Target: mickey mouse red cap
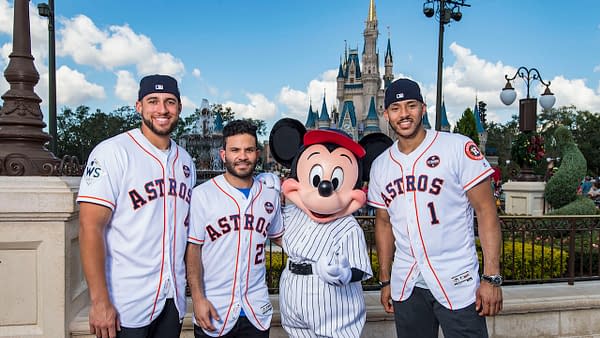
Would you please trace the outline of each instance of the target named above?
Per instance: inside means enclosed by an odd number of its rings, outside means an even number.
[[[349,150],[356,156],[360,159],[364,157],[366,153],[364,148],[360,145],[354,141],[347,135],[339,131],[331,130],[325,130],[311,130],[306,133],[303,138],[304,146],[314,145],[312,144],[331,143],[336,144]]]

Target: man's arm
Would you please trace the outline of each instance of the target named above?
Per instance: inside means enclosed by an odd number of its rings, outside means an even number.
[[[117,312],[110,300],[107,287],[105,271],[105,240],[104,231],[112,215],[112,210],[106,207],[92,203],[82,202],[80,205],[80,210],[79,219],[80,223],[79,232],[80,252],[83,269],[85,275],[89,290],[91,302],[89,317],[90,332],[98,337],[108,338],[112,338],[116,337],[116,331],[120,329],[120,323]]]
[[[215,331],[216,329],[212,323],[211,317],[220,322],[220,318],[216,310],[210,301],[206,298],[205,293],[203,279],[202,252],[202,245],[192,243],[188,243],[186,251],[186,261],[187,281],[191,293],[196,323],[201,327],[209,331]]]
[[[391,277],[391,269],[394,252],[394,238],[389,215],[386,209],[379,208],[376,210],[375,231],[375,236],[379,267],[379,281],[390,281]],[[382,286],[380,299],[385,311],[389,313],[393,313],[393,306],[391,296],[391,285]]]
[[[496,211],[496,207],[491,189],[491,183],[489,178],[487,178],[468,191],[467,196],[476,213],[478,224],[478,233],[483,253],[484,274],[489,275],[500,274],[500,263],[499,263],[501,239],[501,233],[500,226]],[[476,296],[476,308],[481,316],[492,316],[500,312],[502,308],[502,292],[501,288],[482,281]]]

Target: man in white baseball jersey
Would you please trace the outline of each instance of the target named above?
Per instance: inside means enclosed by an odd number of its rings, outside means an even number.
[[[421,122],[426,109],[418,84],[408,79],[398,79],[386,89],[384,103],[385,107],[384,116],[398,137],[397,141],[374,161],[370,175],[368,203],[377,208],[375,232],[380,269],[381,302],[387,312],[394,313],[398,337],[438,337],[438,325],[442,328],[445,337],[488,337],[485,318],[496,314],[503,308],[499,262],[501,235],[489,178],[493,170],[473,141],[463,135],[425,130]],[[478,234],[484,254],[482,282],[480,283],[478,258],[476,254],[473,211],[477,214]]]
[[[269,299],[265,276],[266,239],[270,239],[278,244],[283,233],[283,224],[280,209],[279,193],[277,189],[268,188],[252,176],[259,156],[255,126],[247,121],[238,120],[228,123],[223,130],[223,149],[219,152],[227,172],[194,188],[191,204],[187,254],[188,283],[192,294],[194,310],[194,337],[268,337],[273,310]]]
[[[185,292],[185,267],[184,258],[187,233],[186,224],[192,189],[195,184],[195,167],[189,154],[168,137],[178,122],[181,109],[180,93],[175,78],[163,75],[151,75],[141,79],[136,108],[142,119],[141,127],[121,134],[101,142],[91,153],[81,181],[78,199],[80,210],[80,240],[82,264],[88,285],[91,301],[89,319],[91,333],[104,338],[123,337],[179,337],[183,318],[186,311]]]

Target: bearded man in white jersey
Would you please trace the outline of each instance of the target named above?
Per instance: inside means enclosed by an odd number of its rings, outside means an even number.
[[[501,234],[490,182],[493,170],[473,141],[461,135],[425,130],[422,121],[426,108],[418,83],[408,79],[398,79],[386,89],[384,103],[384,116],[397,136],[397,141],[375,160],[371,168],[368,196],[368,204],[377,208],[375,232],[380,271],[381,302],[386,312],[394,314],[398,337],[437,337],[440,325],[445,337],[488,337],[485,316],[495,316],[502,308],[502,280],[499,263]],[[475,248],[474,211],[477,217],[478,234],[483,252],[483,272],[480,283],[478,258]]]
[[[184,255],[186,242],[186,223],[192,189],[195,184],[195,169],[192,157],[169,137],[177,124],[182,107],[177,82],[174,78],[164,75],[150,75],[141,79],[136,107],[142,119],[141,127],[102,141],[90,154],[80,186],[78,200],[80,208],[80,233],[81,258],[91,300],[89,315],[90,332],[98,337],[113,338],[179,337],[183,318],[186,312]]]
[[[186,255],[189,287],[192,295],[194,311],[194,337],[223,337],[268,338],[273,309],[269,299],[265,276],[266,239],[280,244],[283,229],[278,190],[269,188],[253,177],[260,152],[258,148],[256,126],[245,120],[236,120],[228,123],[223,130],[223,147],[219,152],[226,169],[224,173],[194,188],[191,205],[187,251]]]

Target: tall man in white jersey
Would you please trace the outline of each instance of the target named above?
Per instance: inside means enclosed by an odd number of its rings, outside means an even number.
[[[238,120],[228,123],[223,130],[223,149],[219,152],[227,172],[194,188],[190,213],[190,222],[186,257],[189,285],[194,305],[194,337],[221,337],[268,338],[273,310],[269,298],[265,275],[266,240],[270,239],[280,245],[283,228],[278,190],[267,187],[253,177],[259,154],[257,143],[256,127],[247,121]]]
[[[425,130],[421,122],[426,109],[418,84],[408,79],[398,79],[386,89],[384,102],[385,108],[384,115],[397,136],[397,141],[374,161],[371,169],[367,204],[377,208],[375,232],[380,271],[381,302],[386,312],[394,313],[398,337],[438,337],[438,326],[442,328],[445,337],[488,337],[485,316],[493,316],[502,309],[502,297],[499,261],[501,234],[489,178],[493,170],[473,141],[463,135]],[[476,252],[473,222],[474,210],[477,217],[478,233],[483,251],[483,274],[480,282],[478,258]]]
[[[80,185],[78,200],[80,207],[80,234],[81,258],[91,298],[89,320],[91,333],[103,338],[158,337],[162,338],[179,337],[183,318],[186,311],[184,258],[187,232],[186,224],[192,189],[195,184],[195,167],[189,154],[168,137],[178,122],[181,106],[180,94],[175,78],[163,75],[151,75],[141,79],[136,108],[142,118],[141,127],[121,134],[101,142],[90,154]]]

